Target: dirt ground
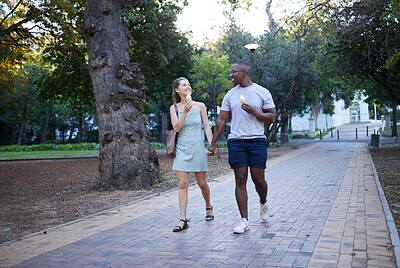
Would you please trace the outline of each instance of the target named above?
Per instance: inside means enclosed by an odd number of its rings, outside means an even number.
[[[384,191],[397,228],[398,232],[400,231],[400,145],[395,146],[391,145],[383,146],[376,148],[370,148],[370,152],[381,183],[382,187]]]
[[[0,213],[0,244],[10,241],[72,221],[152,195],[177,187],[177,179],[171,170],[173,158],[160,154],[159,158],[162,183],[156,185],[150,190],[100,192],[94,189],[99,178],[98,165],[98,159],[94,158],[51,160],[21,161],[0,161],[0,202],[2,206]],[[400,222],[400,172],[400,147],[370,149],[375,165],[382,179],[382,184],[388,192],[388,198],[399,230]],[[221,158],[209,157],[209,171],[206,176],[211,179],[231,171],[227,160],[228,156],[226,149],[221,151]],[[269,158],[274,158],[297,149],[296,146],[269,147]],[[192,175],[190,180],[195,181]]]

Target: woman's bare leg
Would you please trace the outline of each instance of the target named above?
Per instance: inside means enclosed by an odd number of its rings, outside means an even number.
[[[206,172],[195,172],[195,176],[197,181],[198,186],[200,187],[204,200],[205,200],[206,208],[210,208],[211,207],[210,196],[210,191],[206,178]],[[206,210],[206,215],[213,215],[212,210]]]
[[[176,173],[178,180],[178,194],[180,213],[180,218],[185,220],[186,218],[186,213],[188,201],[188,189],[189,173],[187,172],[177,171]],[[180,220],[179,225],[183,226],[184,223]]]

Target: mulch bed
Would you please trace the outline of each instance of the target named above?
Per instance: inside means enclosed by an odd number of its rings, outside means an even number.
[[[381,183],[383,189],[394,219],[398,232],[400,231],[400,145],[395,146],[391,145],[387,145],[382,147],[376,148],[370,148],[370,152]]]

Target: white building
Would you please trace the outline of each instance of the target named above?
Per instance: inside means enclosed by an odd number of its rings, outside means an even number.
[[[369,122],[368,104],[363,101],[367,98],[362,95],[360,95],[353,101],[351,107],[345,108],[344,100],[335,101],[334,104],[335,108],[332,116],[321,113],[318,117],[317,126],[318,129],[328,129],[349,123],[360,122]],[[299,116],[292,116],[292,131],[308,131],[310,127],[309,126],[309,120],[311,116],[311,113],[303,115],[303,117]]]

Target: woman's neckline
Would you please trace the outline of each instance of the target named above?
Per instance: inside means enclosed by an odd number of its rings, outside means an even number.
[[[188,113],[192,111],[196,111],[201,112],[199,110],[195,109],[191,109]],[[183,113],[183,111],[178,111],[178,113]]]

